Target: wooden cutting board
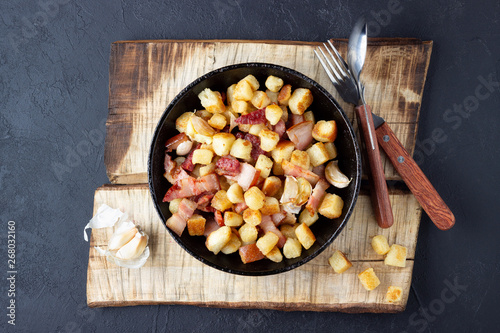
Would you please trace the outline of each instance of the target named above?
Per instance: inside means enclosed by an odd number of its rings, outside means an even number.
[[[394,226],[389,229],[378,229],[368,195],[362,192],[349,223],[332,245],[315,259],[297,269],[277,275],[261,277],[247,277],[228,274],[202,264],[181,249],[168,233],[154,210],[147,186],[147,157],[152,135],[157,122],[171,99],[183,88],[202,74],[223,66],[243,62],[269,62],[292,68],[316,80],[337,98],[349,117],[353,119],[353,108],[341,100],[314,56],[313,50],[317,43],[282,41],[189,41],[154,40],[117,42],[112,44],[110,60],[110,90],[105,153],[105,163],[108,176],[113,185],[105,185],[96,190],[94,202],[94,213],[102,203],[127,211],[150,235],[151,256],[145,266],[137,270],[121,268],[107,262],[105,258],[97,253],[93,246],[105,246],[113,229],[92,230],[90,245],[87,285],[88,306],[125,306],[145,304],[187,304],[205,306],[322,311],[365,312],[396,312],[404,310],[409,293],[421,210],[420,206],[411,193],[392,189],[390,194],[395,220]],[[422,93],[433,43],[411,39],[374,39],[369,42],[368,54],[363,76],[366,85],[367,101],[378,114],[383,116],[407,149],[412,152],[414,148]],[[386,235],[390,244],[396,243],[408,247],[408,260],[405,269],[383,265],[383,256],[378,255],[371,249],[370,238],[378,234]],[[328,257],[337,249],[343,251],[353,263],[353,267],[341,275],[335,274],[328,264]],[[363,289],[356,275],[367,267],[373,267],[381,281],[381,285],[371,293]],[[403,300],[395,305],[384,302],[388,285],[403,287]],[[384,167],[387,179],[401,179],[384,156]],[[345,40],[332,40],[341,53],[345,54],[347,44]]]

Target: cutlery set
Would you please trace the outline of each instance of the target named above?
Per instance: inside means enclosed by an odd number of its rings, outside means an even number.
[[[365,61],[367,46],[367,26],[362,18],[355,25],[349,39],[347,57],[347,63],[341,56],[330,40],[314,50],[317,57],[342,99],[347,103],[354,104],[360,132],[364,145],[367,170],[370,183],[372,203],[378,224],[381,228],[387,228],[393,225],[393,216],[386,182],[380,156],[379,146],[382,148],[397,171],[435,225],[442,230],[448,230],[455,224],[455,217],[427,178],[387,124],[384,119],[372,113],[370,106],[366,102],[364,96],[364,87],[359,78]]]

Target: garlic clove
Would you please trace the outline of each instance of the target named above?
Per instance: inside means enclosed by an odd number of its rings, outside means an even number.
[[[134,238],[138,231],[137,227],[133,226],[130,229],[130,227],[123,230],[117,230],[111,237],[108,243],[108,249],[111,251],[118,250]]]
[[[201,118],[195,115],[190,118],[190,120],[196,133],[201,135],[204,136],[212,136],[215,134],[215,130],[208,124],[208,122]]]
[[[176,150],[177,155],[179,156],[186,155],[190,152],[193,145],[193,142],[189,140],[188,140],[179,144],[179,145]]]
[[[116,257],[119,259],[127,260],[136,258],[140,256],[144,251],[147,245],[148,237],[144,234],[138,231],[133,238],[127,243],[120,248],[116,253]]]
[[[280,201],[283,204],[294,203],[299,193],[299,184],[296,178],[292,176],[286,176],[282,195]]]
[[[325,176],[328,182],[334,186],[338,188],[344,188],[348,186],[352,179],[350,179],[341,172],[338,166],[338,161],[332,161],[326,166],[325,171]]]
[[[298,179],[297,177],[298,186],[298,190],[299,188],[298,194],[295,200],[295,205],[300,207],[308,201],[310,196],[312,192],[312,186],[305,178],[301,177],[299,177]]]

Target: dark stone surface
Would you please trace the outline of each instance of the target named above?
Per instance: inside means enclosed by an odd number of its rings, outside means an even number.
[[[395,11],[392,1],[210,1],[132,1],[6,0],[0,4],[0,193],[1,248],[0,331],[38,332],[185,331],[269,331],[288,332],[300,329],[309,331],[398,332],[494,332],[500,325],[497,304],[499,295],[500,248],[498,244],[500,207],[498,200],[500,154],[500,89],[497,82],[485,90],[483,80],[500,81],[500,5],[498,1],[402,1]],[[373,34],[385,37],[415,37],[435,42],[425,89],[418,133],[420,165],[456,215],[457,225],[448,232],[438,231],[424,215],[419,235],[412,288],[406,312],[399,314],[282,313],[277,311],[209,309],[186,306],[147,306],[124,308],[87,309],[85,291],[88,245],[82,239],[82,229],[91,215],[94,189],[107,181],[103,161],[102,123],[107,114],[109,49],[112,41],[136,39],[273,39],[323,41],[330,37],[347,37],[356,18],[363,12],[372,23]],[[16,327],[7,324],[8,289],[7,272],[7,223],[10,219],[16,222],[17,259],[16,304]],[[453,281],[465,286],[454,299],[446,290]],[[442,131],[447,138],[430,145],[434,131]],[[469,112],[453,112],[465,104]]]

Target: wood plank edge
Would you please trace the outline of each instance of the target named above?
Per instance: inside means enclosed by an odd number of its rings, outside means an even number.
[[[145,305],[186,305],[202,307],[209,307],[231,309],[258,309],[275,310],[287,312],[296,311],[321,312],[336,312],[351,313],[355,314],[360,313],[396,313],[403,312],[406,307],[406,301],[396,304],[386,304],[366,303],[366,305],[361,305],[357,303],[347,303],[343,304],[325,303],[316,304],[306,303],[292,303],[288,304],[280,302],[233,302],[229,303],[225,302],[186,302],[182,301],[176,302],[148,301],[128,301],[124,302],[106,301],[88,301],[87,304],[89,308],[108,307],[119,307]]]
[[[116,41],[111,44],[142,43],[257,43],[272,44],[295,45],[305,45],[318,46],[322,44],[322,42],[306,41],[282,40],[248,40],[226,39],[201,40],[191,39],[182,39],[178,40],[166,39],[162,39],[158,40],[128,40]],[[375,38],[368,38],[369,45],[402,45],[407,44],[411,45],[430,44],[432,45],[432,41],[423,41],[417,38],[405,38],[399,37],[395,38],[383,37],[377,37]],[[330,40],[342,43],[347,43],[349,39],[343,38],[334,38]]]

